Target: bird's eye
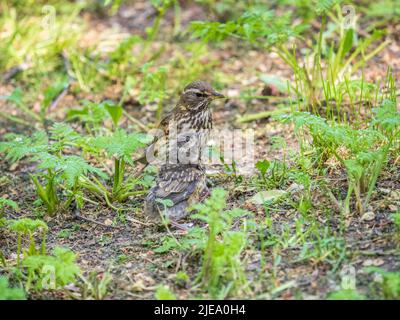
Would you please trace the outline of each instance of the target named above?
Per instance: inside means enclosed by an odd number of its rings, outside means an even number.
[[[202,97],[205,95],[203,93],[197,92],[196,95],[198,97]]]

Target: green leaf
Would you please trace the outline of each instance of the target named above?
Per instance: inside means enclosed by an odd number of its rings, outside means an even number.
[[[119,121],[122,116],[123,112],[123,108],[119,105],[118,105],[111,101],[105,101],[102,103],[104,106],[104,107],[107,111],[111,117],[113,121],[114,126],[117,127]]]
[[[320,15],[325,15],[332,9],[335,4],[340,4],[341,2],[341,0],[314,0],[315,4],[315,9],[317,14]]]
[[[48,148],[48,139],[46,133],[43,131],[39,131],[34,133],[31,137],[27,137],[22,135],[12,134],[8,134],[4,136],[7,141],[0,141],[0,153],[5,153],[6,155],[5,159],[11,162],[15,162],[27,156],[35,154],[46,151]]]
[[[52,205],[48,197],[47,193],[45,189],[40,183],[37,177],[32,175],[31,178],[35,186],[36,190],[37,193],[40,199],[41,200],[45,203],[48,208],[52,207]]]
[[[82,273],[79,267],[76,263],[76,254],[68,249],[60,247],[54,247],[52,256],[44,255],[35,255],[26,257],[23,261],[23,266],[28,269],[28,273],[34,278],[32,280],[38,289],[46,289],[44,286],[46,279],[54,277],[54,288],[46,288],[49,289],[55,289],[60,288],[68,284],[75,282],[76,278]],[[49,276],[48,272],[52,273]]]
[[[93,173],[103,178],[107,178],[107,175],[100,170],[90,165],[82,158],[78,156],[66,156],[60,159],[60,169],[62,173],[62,177],[66,180],[67,185],[70,187],[74,186],[79,177],[85,175],[89,173]]]
[[[152,137],[148,135],[140,133],[134,133],[128,134],[122,129],[117,129],[112,135],[108,136],[100,136],[93,139],[93,146],[97,148],[105,150],[109,157],[114,157],[123,159],[128,163],[132,164],[132,154],[140,148],[145,146],[152,141]]]
[[[9,228],[11,231],[27,234],[32,233],[38,230],[41,230],[45,232],[49,229],[48,228],[47,224],[43,221],[38,219],[34,220],[27,218],[20,218],[22,219],[14,220],[10,221]]]
[[[270,166],[270,162],[269,161],[265,159],[266,160],[261,160],[256,163],[256,167],[260,172],[262,176],[266,176],[265,175]]]
[[[353,40],[354,32],[352,28],[350,28],[346,33],[343,45],[342,57],[343,57],[349,52],[353,45]]]

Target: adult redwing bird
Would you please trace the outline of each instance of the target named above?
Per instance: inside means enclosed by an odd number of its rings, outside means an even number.
[[[216,91],[207,82],[199,81],[194,81],[184,89],[176,106],[160,123],[159,127],[164,135],[164,140],[156,156],[161,161],[160,168],[155,184],[150,190],[145,200],[145,213],[151,217],[160,217],[160,214],[166,214],[170,220],[178,220],[187,216],[187,207],[192,203],[198,201],[201,196],[207,192],[205,181],[205,171],[201,162],[201,154],[206,145],[208,133],[212,128],[212,115],[209,104],[215,99],[225,97]],[[155,153],[154,144],[147,151],[147,158]],[[170,207],[165,204],[164,200],[169,200]]]

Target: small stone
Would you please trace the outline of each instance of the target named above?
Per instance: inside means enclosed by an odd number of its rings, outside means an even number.
[[[113,222],[111,219],[106,219],[104,222],[105,225],[110,226],[114,223]]]
[[[375,216],[374,212],[370,211],[366,212],[365,212],[361,218],[362,221],[371,221],[375,219]]]
[[[384,188],[380,188],[379,191],[382,193],[386,194],[390,194],[391,190],[391,189]]]
[[[365,267],[374,266],[380,266],[384,264],[384,260],[380,258],[376,258],[378,259],[368,259],[363,262],[363,266]]]
[[[390,194],[390,198],[395,201],[400,200],[400,190],[392,190]]]

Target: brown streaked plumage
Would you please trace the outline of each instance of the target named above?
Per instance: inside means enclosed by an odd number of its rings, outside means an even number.
[[[172,207],[167,208],[165,213],[171,220],[178,220],[184,218],[187,214],[186,210],[189,205],[198,200],[200,196],[206,192],[205,173],[200,161],[201,152],[206,143],[208,131],[212,129],[212,115],[209,107],[212,100],[225,97],[216,91],[208,83],[201,81],[195,81],[185,87],[176,106],[160,123],[159,127],[163,132],[165,136],[158,158],[162,158],[162,161],[156,183],[150,190],[145,201],[145,213],[152,217],[159,217],[164,211],[164,207],[157,199],[172,201]],[[147,155],[155,150],[155,143],[147,150]],[[175,128],[175,135],[170,132],[171,128]],[[174,159],[169,158],[171,154],[176,155]],[[194,149],[187,149],[189,143]],[[198,153],[192,151],[198,149]]]

